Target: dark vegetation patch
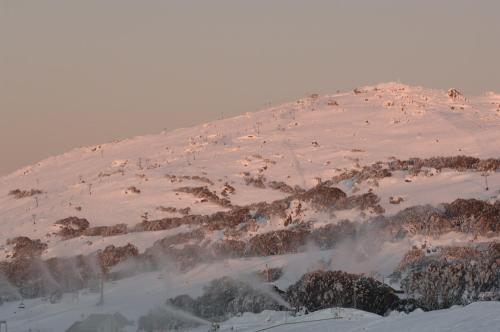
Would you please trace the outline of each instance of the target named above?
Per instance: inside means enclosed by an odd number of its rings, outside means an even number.
[[[439,171],[443,169],[453,169],[459,171],[471,170],[474,171],[495,171],[500,170],[500,159],[491,158],[487,159],[483,159],[462,155],[457,156],[441,157],[434,157],[425,159],[417,158],[412,158],[408,160],[394,160],[389,163],[389,167],[391,171],[401,170],[409,172],[416,175],[423,171],[426,168],[433,168]]]
[[[347,241],[351,240],[355,238],[358,232],[356,224],[347,220],[343,220],[339,222],[334,224],[328,224],[324,226],[314,229],[310,234],[310,238],[319,248],[324,249],[329,249],[335,247],[339,242],[343,241]]]
[[[225,197],[228,197],[236,192],[236,189],[232,186],[226,182],[222,191],[221,190],[221,195]]]
[[[201,243],[205,237],[204,233],[199,229],[190,232],[180,233],[176,235],[164,238],[155,242],[152,247],[147,249],[140,257],[150,261],[152,266],[159,267],[163,260],[175,263],[182,272],[193,267],[197,264],[204,261],[210,260],[210,255],[207,251],[207,248]]]
[[[405,209],[393,216],[379,216],[364,222],[353,222],[345,220],[315,228],[312,221],[299,221],[289,225],[284,229],[262,233],[247,237],[248,232],[258,230],[258,220],[262,219],[267,220],[274,216],[286,218],[290,202],[288,198],[270,203],[262,202],[243,207],[235,207],[228,211],[221,211],[208,216],[190,215],[143,222],[135,227],[132,231],[145,231],[171,229],[184,225],[194,230],[170,236],[156,242],[144,255],[146,260],[156,264],[154,257],[163,256],[174,262],[182,270],[190,269],[200,262],[210,262],[227,258],[277,255],[300,252],[309,243],[323,249],[332,249],[342,241],[353,240],[366,236],[375,237],[383,241],[391,241],[398,240],[418,234],[435,237],[454,231],[468,234],[488,236],[496,235],[500,230],[500,204],[471,199],[467,200],[459,199],[449,204],[443,204],[437,207],[427,206],[417,206]],[[350,208],[375,209],[378,205],[378,197],[372,193],[350,196],[335,188],[317,188],[300,195],[303,200],[316,204],[317,208],[346,209]],[[59,233],[67,238],[78,234],[108,236],[127,233],[126,225],[85,228],[86,223],[75,217],[64,219],[61,224],[70,225],[69,229],[63,228]],[[224,231],[224,239],[212,242],[204,236],[216,231]]]
[[[125,192],[126,194],[130,193],[135,194],[140,194],[141,192],[141,190],[134,186],[130,186],[130,188],[129,186]]]
[[[111,268],[124,261],[133,257],[137,257],[138,251],[136,247],[130,244],[122,247],[108,246],[104,250],[88,255],[80,255],[73,257],[56,257],[45,260],[40,259],[40,251],[43,245],[40,246],[38,240],[29,240],[35,244],[36,250],[29,250],[29,254],[18,254],[10,261],[6,261],[0,262],[0,273],[4,275],[11,284],[19,290],[20,295],[24,298],[30,298],[51,296],[67,292],[72,292],[85,288],[97,288],[103,275],[106,277]],[[23,243],[28,241],[22,240]]]
[[[212,191],[206,187],[185,187],[177,188],[176,191],[179,192],[188,193],[193,195],[198,198],[200,198],[202,202],[208,201],[214,203],[223,207],[231,207],[231,201],[226,198],[222,198],[218,197],[217,193]]]
[[[16,237],[12,239],[7,240],[6,245],[13,245],[13,252],[11,258],[15,259],[22,258],[29,258],[38,257],[48,248],[47,244],[42,242],[39,239],[33,240],[28,237],[20,236],[21,237]]]
[[[99,264],[104,273],[108,274],[111,268],[128,259],[133,257],[137,257],[139,254],[138,248],[129,243],[127,245],[120,247],[116,247],[112,245],[107,246],[104,250],[98,252],[98,258]]]
[[[331,209],[335,208],[335,204],[340,201],[347,198],[347,194],[341,190],[335,187],[330,187],[322,185],[319,185],[307,191],[296,196],[296,198],[302,201],[309,202],[314,206],[320,209]]]
[[[389,229],[393,233],[400,237],[417,234],[421,234],[436,237],[452,231],[475,235],[491,236],[497,235],[500,230],[500,204],[473,199],[458,199],[450,203],[441,204],[437,208],[430,206],[416,206],[405,209],[401,211],[392,217],[387,217],[383,218],[384,227]]]
[[[254,176],[246,175],[244,178],[245,184],[248,185],[246,186],[251,185],[257,188],[265,188],[266,186],[265,184],[266,180],[265,176],[261,174],[259,174]]]
[[[382,315],[386,314],[399,300],[392,288],[372,278],[340,271],[324,271],[320,270],[303,275],[299,281],[287,289],[286,296],[288,302],[294,307],[305,307],[310,311],[314,311],[334,307],[350,307]]]
[[[12,196],[17,199],[20,199],[34,196],[38,195],[43,194],[43,191],[38,189],[23,190],[19,189],[14,189],[9,192],[8,195]]]
[[[237,314],[246,312],[259,313],[265,310],[283,310],[286,308],[275,299],[280,295],[270,288],[265,291],[257,289],[242,281],[233,279],[229,277],[222,277],[222,278],[214,280],[204,288],[204,294],[196,299],[193,299],[187,295],[181,295],[167,301],[167,304],[182,309],[202,318],[219,321],[225,320]],[[269,295],[272,291],[276,294],[273,296]]]
[[[165,178],[167,178],[171,183],[182,182],[184,181],[182,180],[192,180],[202,182],[210,185],[214,185],[213,180],[212,182],[209,178],[202,176],[179,176],[175,175],[165,174]]]
[[[89,228],[90,224],[88,220],[84,218],[72,217],[68,217],[55,222],[55,225],[61,226],[59,230],[56,234],[60,236],[65,240],[81,236]]]
[[[402,287],[409,298],[415,301],[418,305],[426,310],[433,310],[447,308],[453,305],[462,305],[481,300],[500,300],[500,243],[495,242],[471,247],[439,247],[433,250],[428,250],[424,248],[419,249],[415,248],[406,254],[399,266],[399,274],[403,276],[401,283]]]
[[[466,156],[451,156],[449,157],[436,157],[424,159],[418,158],[412,158],[405,160],[394,159],[389,162],[378,162],[371,165],[364,166],[360,169],[347,170],[331,179],[330,181],[326,181],[327,184],[335,184],[347,180],[352,180],[356,185],[368,180],[378,180],[392,176],[392,172],[397,171],[405,171],[412,175],[433,175],[429,170],[434,169],[439,172],[445,169],[451,169],[459,171],[494,172],[500,170],[500,159],[488,158],[490,159],[482,159]]]
[[[341,189],[319,185],[306,191],[297,190],[295,194],[272,202],[260,202],[242,206],[231,205],[229,201],[216,195],[205,187],[188,187],[180,188],[179,191],[191,193],[198,197],[202,197],[225,207],[231,207],[230,211],[220,211],[210,215],[187,215],[180,217],[169,217],[157,220],[145,220],[134,227],[132,231],[154,231],[172,229],[183,225],[197,227],[201,227],[207,231],[224,230],[234,235],[246,231],[247,223],[257,220],[268,220],[273,217],[287,218],[287,210],[293,200],[309,202],[316,208],[323,211],[332,211],[358,208],[363,211],[370,210],[375,213],[383,213],[383,209],[379,204],[379,199],[374,193],[367,193],[360,195],[355,195],[348,197]],[[170,212],[175,210],[166,208]]]
[[[307,228],[298,227],[293,230],[285,229],[256,235],[249,240],[247,249],[245,253],[246,256],[263,256],[278,255],[298,252],[300,248],[306,244],[308,236],[311,231]]]
[[[292,187],[284,182],[280,181],[271,181],[267,183],[267,184],[269,188],[283,192],[287,194],[297,194],[302,192],[305,190],[298,186]]]
[[[82,234],[82,235],[87,236],[100,236],[105,237],[121,235],[126,234],[128,233],[128,229],[126,224],[116,224],[118,225],[106,226],[101,226],[91,227],[85,230]]]
[[[183,215],[189,215],[191,211],[191,209],[190,207],[182,208],[168,207],[160,206],[156,208],[156,210],[164,212],[175,213],[179,213]]]

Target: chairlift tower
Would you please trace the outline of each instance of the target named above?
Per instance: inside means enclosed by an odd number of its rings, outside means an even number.
[[[484,172],[480,175],[483,176],[485,179],[485,190],[487,191],[489,190],[488,181],[488,176],[489,176],[488,172]]]

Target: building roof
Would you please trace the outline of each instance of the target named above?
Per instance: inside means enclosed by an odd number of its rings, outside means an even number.
[[[132,325],[132,323],[119,313],[113,314],[92,314],[88,316],[85,320],[75,322],[66,332],[92,331],[97,331],[99,327],[109,322],[113,322],[119,326],[122,327],[129,325]]]

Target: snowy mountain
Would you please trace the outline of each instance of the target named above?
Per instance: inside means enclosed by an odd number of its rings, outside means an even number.
[[[391,283],[392,288],[404,290],[406,299],[420,300],[433,310],[478,300],[499,291],[500,185],[500,95],[491,93],[478,97],[463,96],[456,90],[432,90],[395,83],[387,83],[324,96],[312,95],[294,102],[253,113],[169,132],[78,149],[40,162],[0,178],[0,240],[3,295],[6,301],[0,308],[0,320],[7,319],[10,332],[37,328],[41,331],[64,331],[75,321],[96,312],[113,313],[118,311],[133,321],[178,295],[201,296],[210,281],[226,275],[236,279],[259,272],[282,291],[297,283],[304,274],[317,270],[337,270],[369,276],[380,281],[377,289]],[[377,324],[379,330],[400,326],[399,320],[416,321],[415,317],[434,317],[442,323],[464,310],[473,320],[480,305],[487,310],[498,310],[497,304],[483,303],[463,308],[385,318],[366,313],[367,325],[344,322],[347,330]],[[434,266],[447,273],[437,300],[420,281],[426,273],[431,277]],[[106,276],[104,304],[95,307],[100,295],[92,292],[92,284],[103,270]],[[474,277],[482,272],[480,287],[464,283],[460,290],[443,286]],[[468,272],[456,277],[456,264],[462,264]],[[313,304],[299,298],[297,305],[309,307]],[[359,307],[361,303],[347,303],[345,298],[342,305]],[[464,332],[479,326],[468,322]],[[322,310],[327,304],[321,303],[313,308]],[[423,332],[428,327],[415,323]],[[21,297],[25,308],[18,308]],[[269,270],[277,273],[270,279]]]

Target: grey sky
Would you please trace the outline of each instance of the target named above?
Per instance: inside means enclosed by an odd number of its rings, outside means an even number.
[[[269,103],[276,104],[298,98],[312,92],[327,93],[363,85],[392,80],[436,88],[458,87],[468,94],[479,94],[489,90],[500,91],[500,1],[429,0],[331,1],[309,0],[197,0],[73,0],[0,0],[0,175],[80,145],[87,145],[204,122],[212,119],[260,109]]]

